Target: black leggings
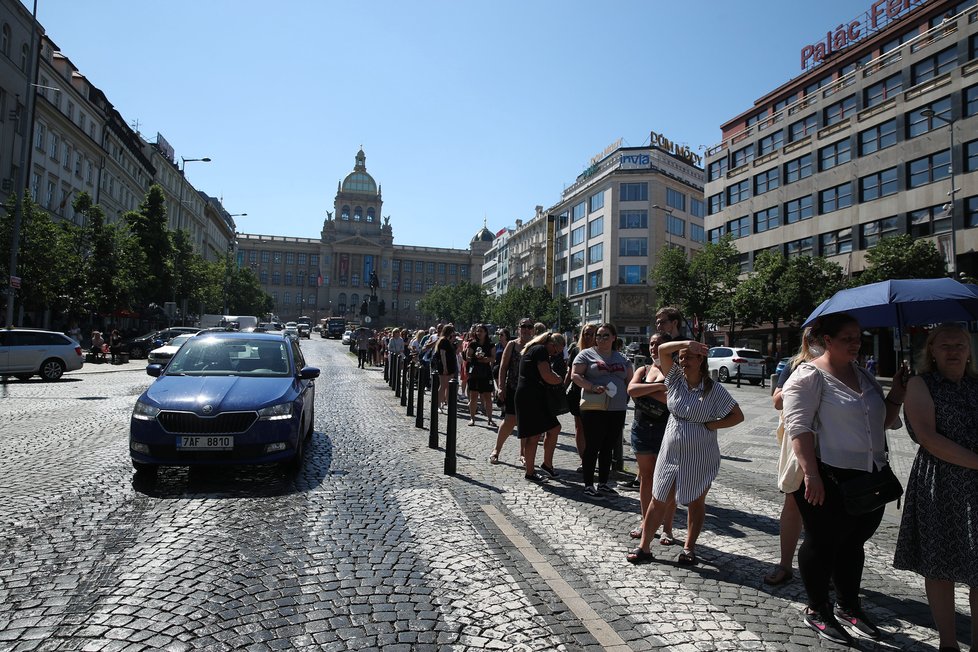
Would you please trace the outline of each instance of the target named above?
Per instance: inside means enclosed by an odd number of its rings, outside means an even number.
[[[833,474],[841,480],[863,472],[835,468],[819,463],[820,473],[825,489],[825,500],[821,506],[813,506],[806,500],[804,483],[794,494],[804,525],[805,537],[798,554],[798,564],[809,602],[809,606],[816,609],[829,603],[829,579],[834,583],[838,604],[846,609],[859,607],[859,593],[865,557],[864,545],[874,534],[881,522],[885,510],[880,509],[868,514],[853,516],[846,512],[838,485],[828,475]]]
[[[598,482],[603,484],[609,480],[613,453],[617,441],[621,441],[625,419],[625,411],[585,411],[580,412],[586,443],[582,459],[583,471],[583,481],[586,486],[594,484],[594,474],[596,462],[598,467]]]

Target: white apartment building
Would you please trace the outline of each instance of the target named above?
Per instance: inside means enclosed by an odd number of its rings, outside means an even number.
[[[508,290],[509,284],[509,254],[508,243],[513,231],[507,227],[498,231],[492,241],[492,245],[486,253],[482,269],[482,284],[488,295],[500,296]]]

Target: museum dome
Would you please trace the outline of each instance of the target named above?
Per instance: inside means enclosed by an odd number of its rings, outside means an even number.
[[[345,193],[366,194],[377,195],[377,184],[370,174],[366,172],[364,151],[361,148],[356,155],[356,161],[354,171],[349,174],[342,183],[341,187],[341,191]]]
[[[494,234],[490,231],[489,231],[485,225],[481,230],[474,235],[470,243],[485,242],[489,243],[493,242],[495,238]]]

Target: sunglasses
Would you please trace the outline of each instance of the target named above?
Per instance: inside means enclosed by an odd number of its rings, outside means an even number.
[[[594,339],[608,339],[613,337],[612,335],[608,334],[596,334]]]

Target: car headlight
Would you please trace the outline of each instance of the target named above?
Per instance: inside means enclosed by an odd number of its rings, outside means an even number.
[[[259,417],[263,420],[281,420],[291,418],[292,414],[292,402],[287,402],[263,408],[259,412]]]
[[[160,408],[138,401],[137,401],[134,408],[133,414],[133,418],[143,420],[155,420],[160,411]]]

